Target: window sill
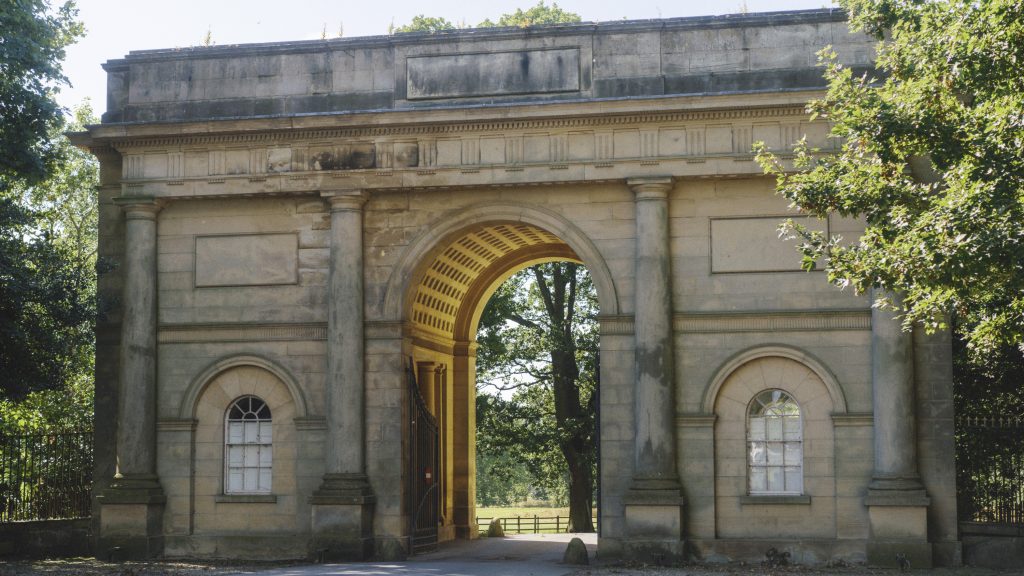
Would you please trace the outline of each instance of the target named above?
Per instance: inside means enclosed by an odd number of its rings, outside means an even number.
[[[271,494],[221,494],[215,496],[215,502],[220,503],[277,503],[277,495]]]
[[[748,495],[740,497],[740,503],[744,505],[809,505],[811,502],[811,495],[772,495],[766,494],[764,495]]]

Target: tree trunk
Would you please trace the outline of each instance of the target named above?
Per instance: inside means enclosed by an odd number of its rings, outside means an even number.
[[[594,415],[587,412],[582,405],[578,381],[579,371],[576,362],[576,344],[573,337],[573,314],[575,309],[577,264],[565,263],[552,266],[551,288],[549,289],[541,267],[534,267],[534,273],[550,320],[552,348],[551,353],[552,377],[556,422],[561,438],[559,444],[568,466],[570,511],[569,532],[594,532],[592,517],[594,481],[591,468],[593,455],[592,423]]]

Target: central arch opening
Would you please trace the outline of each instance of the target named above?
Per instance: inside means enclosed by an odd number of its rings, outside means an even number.
[[[477,330],[489,298],[509,277],[533,265],[565,262],[583,270],[587,263],[566,241],[542,227],[520,221],[497,221],[467,226],[440,239],[424,257],[413,275],[406,301],[404,342],[410,385],[409,419],[411,435],[407,448],[408,458],[406,503],[414,554],[434,543],[457,539],[470,539],[478,537],[476,486]],[[433,440],[429,436],[436,426],[436,456],[424,452]],[[584,408],[594,410],[591,421],[596,422],[597,398]],[[596,446],[597,434],[595,430],[591,439]],[[595,252],[588,244],[583,248]]]

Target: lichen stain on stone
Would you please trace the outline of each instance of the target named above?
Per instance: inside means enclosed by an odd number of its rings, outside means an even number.
[[[647,438],[640,448],[637,458],[637,465],[639,469],[643,470],[647,473],[659,469],[665,461],[671,459],[670,451],[665,446],[657,447],[655,446],[652,438]]]
[[[661,385],[665,385],[666,376],[671,361],[668,347],[663,343],[656,345],[653,349],[647,349],[639,346],[636,351],[636,359],[638,374],[642,376],[647,376],[656,379]]]
[[[415,144],[395,144],[394,149],[394,164],[398,167],[414,167],[418,166],[418,146]]]
[[[529,52],[522,52],[520,59],[520,67],[522,74],[523,78],[527,78],[529,75],[530,63],[530,59]]]
[[[311,155],[309,159],[309,166],[310,170],[318,171],[323,170],[335,170],[339,169],[338,164],[338,160],[335,154],[331,152],[321,152],[316,154]]]
[[[375,167],[376,155],[375,146],[371,144],[365,145],[355,145],[350,148],[350,153],[348,157],[347,168],[352,169],[366,169]]]
[[[315,171],[326,171],[374,168],[376,164],[375,145],[363,145],[343,146],[336,150],[319,152],[310,156],[308,162],[309,169]]]

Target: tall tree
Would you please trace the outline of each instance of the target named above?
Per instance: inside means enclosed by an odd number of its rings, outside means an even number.
[[[59,153],[50,135],[63,124],[63,112],[53,98],[58,89],[68,83],[60,67],[66,48],[85,32],[82,24],[76,21],[77,11],[70,0],[53,11],[48,0],[0,0],[0,191],[21,180],[31,183],[39,182],[47,175]]]
[[[553,3],[548,7],[543,0],[539,0],[538,4],[525,10],[518,9],[513,13],[508,13],[501,15],[496,23],[487,18],[476,27],[525,27],[539,25],[569,23],[576,23],[581,21],[581,17],[577,13],[568,12],[560,8],[557,3]]]
[[[544,0],[540,0],[538,4],[525,10],[519,9],[512,13],[506,13],[500,16],[496,23],[488,18],[475,26],[479,28],[492,27],[527,27],[537,25],[569,23],[576,23],[581,21],[581,17],[577,14],[563,10],[555,2],[549,6],[545,4]],[[465,24],[457,26],[443,17],[429,17],[421,14],[414,17],[410,23],[389,29],[389,33],[422,32],[433,33],[465,27]]]
[[[481,411],[478,426],[483,432],[479,446],[483,453],[503,451],[512,455],[530,469],[539,484],[555,487],[562,481],[568,488],[570,515],[570,531],[591,532],[597,445],[595,431],[599,366],[596,295],[588,272],[579,264],[566,262],[536,265],[516,274],[501,287],[485,308],[478,337],[478,385],[505,393],[513,392],[510,400],[499,397],[489,399]]]
[[[29,185],[26,180],[17,181],[0,193],[0,375],[0,397],[18,400],[35,391],[55,389],[92,393],[81,382],[92,382],[96,299],[96,275],[97,209],[95,191],[98,180],[98,166],[92,156],[72,146],[64,134],[54,131],[50,136],[55,168],[48,178]],[[88,106],[76,111],[75,128],[94,121]]]
[[[453,30],[457,27],[445,18],[439,17],[429,17],[421,14],[413,17],[412,21],[408,24],[389,29],[389,33],[424,32],[433,33],[446,30]]]
[[[777,176],[779,191],[802,211],[824,218],[831,214],[865,219],[866,229],[858,242],[850,243],[791,226],[791,230],[803,237],[804,263],[809,268],[824,255],[829,279],[839,286],[851,286],[860,293],[874,286],[902,294],[905,327],[919,322],[930,329],[945,327],[950,317],[975,353],[981,356],[1007,344],[1024,348],[1024,73],[1024,4],[1019,0],[840,0],[849,13],[851,29],[869,32],[879,39],[877,65],[880,74],[856,77],[827,49],[822,55],[828,86],[827,95],[809,105],[813,114],[829,120],[832,136],[842,141],[838,153],[821,155],[803,145],[797,149],[794,173],[763,149],[758,157],[767,171]]]

